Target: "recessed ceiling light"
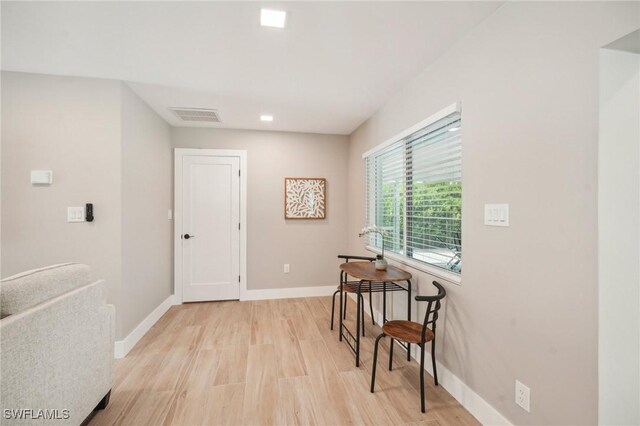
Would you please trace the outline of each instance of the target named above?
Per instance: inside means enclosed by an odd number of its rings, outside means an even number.
[[[273,116],[271,115],[261,115],[260,118],[261,121],[266,122],[272,122],[273,120]]]
[[[266,9],[261,9],[261,19],[260,21],[262,26],[278,28],[284,28],[286,20],[286,12],[282,11]]]

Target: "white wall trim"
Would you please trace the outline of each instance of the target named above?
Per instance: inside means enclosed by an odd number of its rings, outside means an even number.
[[[306,297],[331,296],[337,289],[337,285],[330,285],[328,286],[302,287],[289,288],[269,289],[246,290],[243,299],[241,294],[241,300],[255,300],[280,299]]]
[[[119,341],[115,341],[114,355],[116,359],[124,358],[135,345],[168,310],[172,305],[180,304],[176,299],[174,295],[171,295],[157,307],[142,321],[138,325],[125,339]]]
[[[208,149],[192,148],[174,148],[174,293],[177,304],[182,303],[182,263],[178,260],[182,258],[182,241],[181,237],[182,229],[182,157],[187,156],[217,156],[238,157],[240,162],[240,220],[241,224],[240,235],[240,279],[239,294],[240,300],[246,300],[247,284],[247,180],[248,175],[247,164],[247,150]]]
[[[445,389],[468,411],[483,425],[513,425],[505,417],[460,379],[443,365],[437,361],[439,384]],[[425,355],[425,369],[429,374],[433,374],[432,368],[431,355],[428,349]],[[412,345],[411,354],[412,358],[418,363],[419,348],[415,345]],[[375,319],[377,324],[382,323],[382,313],[374,308]],[[364,303],[365,312],[371,315],[368,303]],[[353,299],[355,305],[355,297],[352,293],[348,295]],[[396,349],[403,350],[399,345]],[[387,362],[379,360],[377,362]]]

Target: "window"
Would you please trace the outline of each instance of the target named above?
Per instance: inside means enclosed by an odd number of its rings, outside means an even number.
[[[385,230],[384,245],[386,253],[393,253],[411,261],[416,261],[457,273],[462,271],[462,252],[461,229],[462,215],[461,202],[462,188],[461,115],[456,106],[442,112],[438,118],[404,136],[365,155],[366,183],[366,218],[368,226],[375,226]],[[368,235],[368,245],[376,248],[382,248],[382,237],[376,233]]]

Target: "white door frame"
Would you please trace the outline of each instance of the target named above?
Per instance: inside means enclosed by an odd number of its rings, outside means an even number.
[[[183,169],[182,165],[184,156],[203,156],[236,157],[240,159],[240,220],[241,224],[240,231],[240,280],[239,287],[241,300],[247,300],[247,182],[247,150],[198,149],[174,148],[174,155],[174,278],[174,296],[177,303],[183,303],[182,286],[182,242],[181,238],[182,232],[182,191]]]

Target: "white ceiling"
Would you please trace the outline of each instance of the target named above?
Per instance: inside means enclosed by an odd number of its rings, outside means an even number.
[[[96,2],[2,2],[2,70],[106,78],[124,80],[156,111],[172,125],[181,125],[167,107],[192,107],[217,109],[224,123],[206,125],[216,127],[349,134],[384,104],[387,99],[499,6],[501,2],[157,2],[121,3]],[[288,16],[285,30],[259,26],[260,7],[287,10]],[[259,114],[274,114],[273,123],[260,123]]]

